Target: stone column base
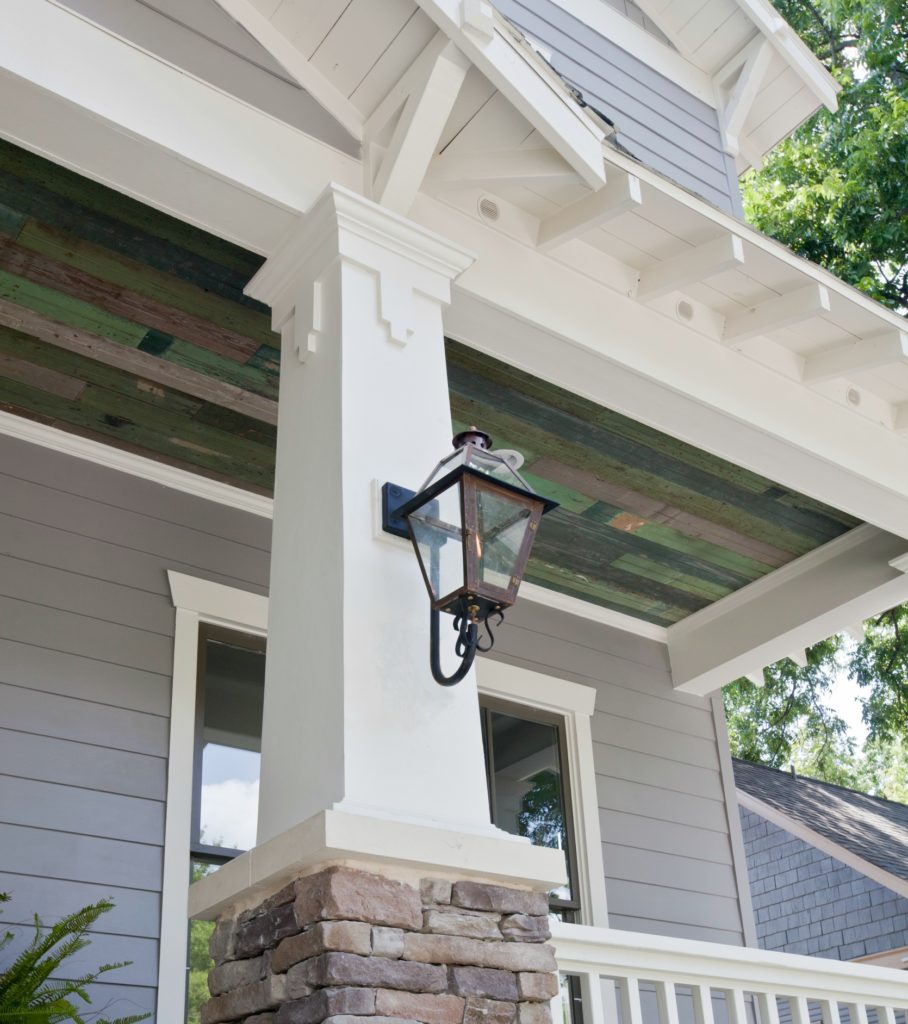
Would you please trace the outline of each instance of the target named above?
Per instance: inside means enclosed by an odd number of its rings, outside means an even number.
[[[242,1021],[248,1024],[363,1024],[366,1017],[387,1024],[552,1024],[549,1002],[558,992],[557,969],[549,932],[547,899],[543,894],[469,881],[423,880],[420,889],[383,876],[345,867],[331,867],[295,880],[251,910],[220,918],[209,945],[215,965],[209,976],[210,999],[201,1008],[201,1024]]]

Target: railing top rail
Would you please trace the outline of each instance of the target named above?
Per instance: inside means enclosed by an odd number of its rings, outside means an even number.
[[[624,974],[652,980],[670,978],[677,983],[707,984],[715,988],[731,988],[813,998],[825,998],[901,1008],[908,1007],[908,973],[889,968],[691,940],[610,929],[554,922],[551,930],[561,970]]]

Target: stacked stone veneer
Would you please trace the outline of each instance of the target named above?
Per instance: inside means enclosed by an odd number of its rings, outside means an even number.
[[[333,867],[295,881],[253,909],[218,922],[209,946],[216,965],[209,974],[210,999],[201,1008],[201,1024],[241,1021],[252,1024],[364,1024],[363,1017],[376,1018],[376,1024],[551,1024],[549,1001],[557,993],[558,983],[553,948],[545,942],[550,936],[545,895],[469,881],[424,880],[418,888],[374,874],[343,867]]]

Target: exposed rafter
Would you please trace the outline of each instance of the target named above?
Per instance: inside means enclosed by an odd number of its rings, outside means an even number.
[[[759,673],[762,668],[788,656],[803,665],[803,649],[908,599],[908,559],[905,555],[906,540],[865,524],[669,628],[668,640],[674,685],[685,692],[707,694],[746,674]]]
[[[616,174],[602,189],[582,198],[550,215],[540,225],[537,244],[540,249],[549,250],[606,223],[616,217],[642,204],[642,191],[639,178],[633,175]]]
[[[470,66],[469,60],[439,31],[421,55],[369,117],[364,129],[364,189],[367,196],[399,213],[406,213],[414,200],[437,148],[443,130]],[[384,140],[383,133],[391,137]]]
[[[892,364],[908,359],[908,333],[892,330],[873,337],[857,340],[852,344],[826,349],[805,357],[801,378],[805,383],[816,384]]]
[[[362,140],[364,117],[351,101],[328,80],[259,10],[250,0],[215,0],[229,15],[278,61],[294,79],[358,141]]]
[[[795,324],[830,311],[830,300],[827,287],[812,283],[804,287],[768,300],[749,310],[730,316],[726,319],[723,337],[725,343],[740,343],[754,337]]]
[[[530,184],[544,181],[550,184],[578,184],[578,176],[571,166],[553,149],[503,149],[485,152],[464,154],[447,154],[435,159],[426,176],[426,186],[430,191],[480,184],[492,186],[496,184]]]
[[[636,295],[640,301],[652,301],[666,294],[744,264],[744,250],[741,238],[732,234],[727,234],[695,247],[646,269],[641,273]]]

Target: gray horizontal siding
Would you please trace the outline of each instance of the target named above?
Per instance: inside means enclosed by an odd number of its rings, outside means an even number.
[[[761,948],[846,960],[888,951],[908,945],[908,900],[752,812],[740,810],[757,933]]]
[[[743,943],[742,924],[714,722],[709,700],[673,692],[664,645],[530,604],[517,604],[499,632],[493,657],[596,688],[596,711],[591,722],[610,925],[617,928],[739,945]]]
[[[495,6],[521,30],[551,51],[551,60],[556,70],[583,94],[585,101],[616,124],[618,141],[640,160],[724,210],[740,215],[740,198],[733,163],[723,149],[716,109],[679,87],[650,66],[602,36],[550,0],[495,0]]]
[[[113,1015],[153,1010],[157,967],[174,616],[166,576],[168,568],[263,593],[267,580],[270,522],[11,438],[0,438],[0,889],[14,895],[4,918],[17,932],[37,911],[47,923],[105,895],[114,898],[116,908],[100,920],[82,966],[126,959],[134,961],[95,990],[95,1007]]]

